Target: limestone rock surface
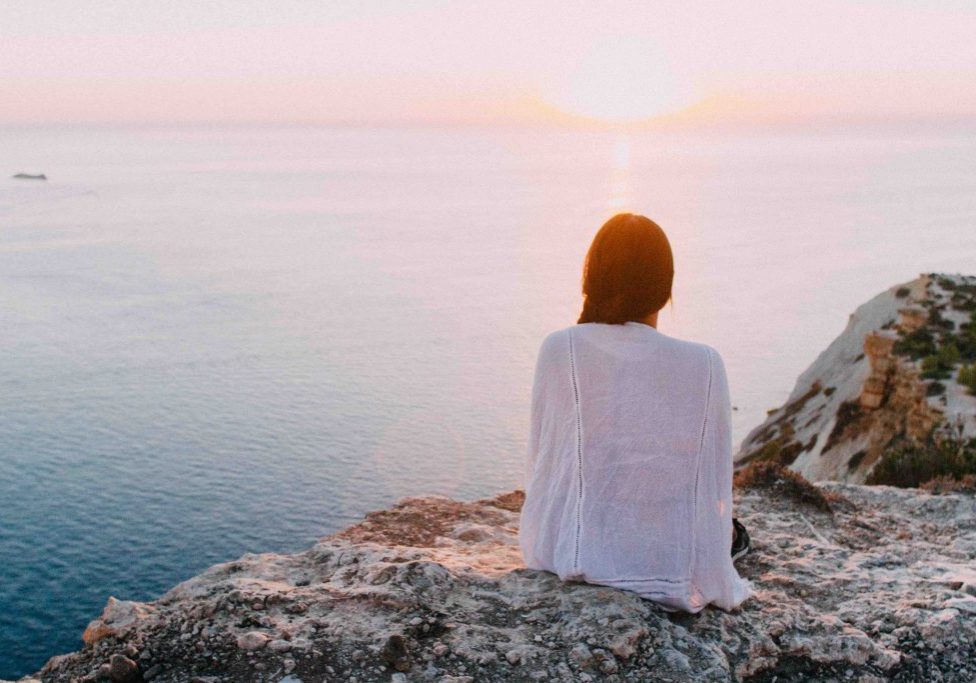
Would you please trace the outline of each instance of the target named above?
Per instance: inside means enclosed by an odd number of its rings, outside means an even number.
[[[250,554],[213,567],[148,604],[112,602],[85,633],[94,634],[79,652],[52,658],[34,678],[44,681],[140,680],[166,682],[297,681],[723,681],[727,680],[966,681],[976,680],[976,500],[972,495],[822,482],[815,487],[829,502],[829,510],[812,504],[773,484],[736,491],[736,514],[750,530],[754,550],[736,565],[759,593],[732,613],[709,607],[697,615],[669,613],[630,592],[578,582],[561,582],[553,573],[524,567],[517,543],[521,490],[469,503],[438,496],[406,498],[297,554]]]

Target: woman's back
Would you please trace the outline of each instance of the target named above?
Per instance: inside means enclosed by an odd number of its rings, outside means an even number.
[[[629,589],[669,607],[695,612],[711,602],[730,609],[750,595],[749,585],[735,572],[729,552],[732,535],[730,405],[724,366],[718,353],[708,345],[672,338],[645,324],[631,321],[623,324],[583,323],[551,333],[539,351],[533,388],[531,428],[525,478],[526,498],[521,515],[520,541],[527,566],[552,571],[565,578]]]

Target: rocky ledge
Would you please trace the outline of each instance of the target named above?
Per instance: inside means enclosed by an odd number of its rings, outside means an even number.
[[[254,554],[215,566],[148,604],[110,600],[101,617],[87,627],[81,651],[52,658],[35,678],[45,681],[150,681],[163,682],[274,681],[292,683],[326,681],[636,681],[832,679],[841,681],[916,680],[972,681],[976,673],[976,498],[966,493],[936,494],[919,490],[834,483],[811,483],[773,463],[756,463],[737,475],[736,512],[751,532],[754,550],[737,564],[758,592],[732,613],[710,607],[696,615],[667,612],[627,591],[561,580],[551,573],[525,568],[516,542],[522,491],[467,503],[436,496],[404,499],[296,555]]]

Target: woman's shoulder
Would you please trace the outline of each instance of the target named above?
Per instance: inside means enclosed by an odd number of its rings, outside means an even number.
[[[570,335],[574,326],[569,326],[548,332],[543,338],[539,347],[539,356],[543,357],[558,351],[561,351],[568,348],[570,341]]]
[[[540,346],[543,348],[550,346],[564,339],[568,336],[571,326],[550,331],[543,336]]]

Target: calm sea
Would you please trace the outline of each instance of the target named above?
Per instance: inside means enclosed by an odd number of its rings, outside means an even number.
[[[0,679],[35,671],[50,655],[79,648],[82,629],[111,596],[146,601],[210,565],[250,551],[295,551],[402,496],[438,493],[471,500],[520,485],[532,368],[540,339],[577,319],[581,260],[598,225],[618,210],[635,210],[658,220],[672,240],[677,268],[673,307],[662,312],[659,327],[666,334],[710,343],[723,353],[731,380],[736,442],[789,394],[796,377],[844,326],[853,307],[893,284],[932,270],[976,272],[976,136],[973,128],[827,129],[715,134],[624,134],[530,129],[316,128],[0,128],[0,650]],[[48,182],[10,180],[16,172],[45,172]]]

